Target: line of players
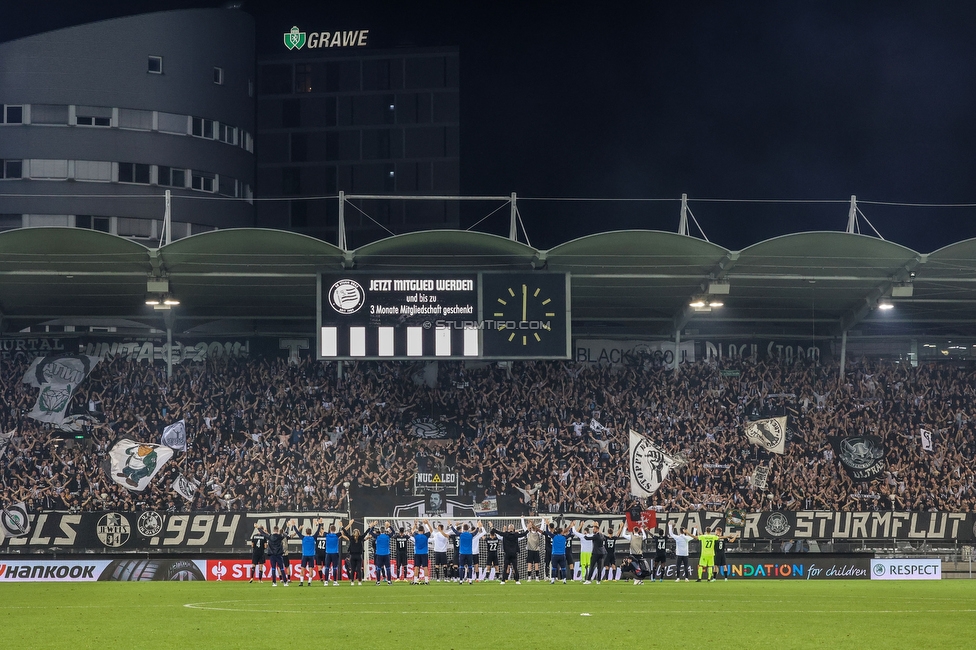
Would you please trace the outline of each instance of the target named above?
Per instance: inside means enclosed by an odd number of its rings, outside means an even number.
[[[540,525],[523,521],[521,531],[510,525],[504,530],[486,529],[479,524],[466,523],[458,527],[451,522],[434,526],[427,520],[415,521],[411,529],[394,530],[387,521],[382,526],[366,523],[366,531],[350,530],[352,520],[339,528],[332,524],[325,530],[324,520],[319,519],[315,530],[309,527],[299,531],[296,520],[289,521],[285,528],[274,527],[270,533],[256,524],[251,538],[253,571],[250,581],[263,581],[265,560],[270,560],[272,586],[277,586],[279,576],[285,587],[290,583],[287,541],[293,537],[302,539],[302,556],[299,572],[299,587],[315,579],[338,586],[342,573],[342,542],[346,543],[346,569],[351,585],[362,585],[365,549],[368,540],[373,543],[376,585],[407,579],[409,545],[413,544],[414,584],[430,584],[431,578],[463,584],[492,579],[497,575],[502,585],[509,579],[521,584],[518,564],[521,538],[526,538],[527,580],[567,581],[567,571],[575,565],[571,542],[578,540],[580,576],[583,584],[600,583],[602,579],[633,579],[634,584],[642,584],[645,579],[663,581],[668,560],[668,540],[674,540],[677,581],[690,579],[689,542],[696,539],[702,542],[697,581],[731,575],[724,550],[738,535],[723,535],[720,527],[697,535],[682,529],[676,533],[670,524],[667,535],[661,527],[649,532],[638,525],[631,532],[624,532],[622,523],[614,535],[605,535],[595,526],[580,527],[580,521],[560,526],[542,519]],[[617,569],[617,544],[619,540],[628,541],[628,554]],[[650,540],[654,550],[653,563],[649,568],[644,557],[645,540]],[[480,562],[480,543],[484,538],[486,549],[484,562]],[[548,574],[542,568],[543,552],[547,557]],[[396,576],[393,571],[391,551],[395,552]],[[450,563],[448,555],[453,546],[455,563]],[[504,559],[499,565],[499,545]]]

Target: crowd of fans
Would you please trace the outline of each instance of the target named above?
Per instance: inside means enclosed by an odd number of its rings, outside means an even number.
[[[348,488],[387,486],[407,492],[417,470],[456,468],[464,495],[518,495],[528,512],[619,512],[632,505],[627,458],[630,428],[689,461],[671,472],[649,504],[669,510],[713,509],[773,510],[923,510],[970,511],[976,508],[973,461],[976,451],[975,419],[971,419],[976,371],[947,364],[919,366],[868,360],[849,362],[842,382],[836,364],[801,361],[792,364],[741,359],[684,364],[677,372],[656,365],[602,366],[543,361],[496,364],[365,362],[348,365],[340,378],[335,363],[277,358],[221,359],[175,366],[168,381],[164,364],[105,358],[76,391],[71,408],[97,419],[88,440],[80,440],[28,417],[38,390],[21,382],[28,360],[0,360],[0,433],[15,432],[1,461],[4,502],[25,501],[28,509],[117,510],[345,510]],[[163,427],[181,419],[186,420],[190,449],[176,454],[144,492],[129,492],[110,479],[105,470],[107,451],[118,438],[158,443]],[[881,479],[852,483],[834,456],[828,437],[872,433],[886,442],[888,469]],[[749,443],[741,431],[745,419],[788,414],[790,433],[785,456],[772,455]],[[446,440],[417,438],[410,422],[425,417],[446,432]],[[193,502],[186,501],[170,488],[179,473],[201,483]],[[751,477],[758,464],[770,468],[766,490],[754,488]],[[921,448],[920,429],[933,431],[933,450]]]

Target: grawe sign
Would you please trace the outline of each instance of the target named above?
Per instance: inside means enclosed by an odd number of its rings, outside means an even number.
[[[288,50],[300,50],[305,47],[309,49],[351,47],[366,47],[369,30],[326,31],[306,33],[300,30],[297,26],[293,26],[290,31],[284,34],[284,43]]]

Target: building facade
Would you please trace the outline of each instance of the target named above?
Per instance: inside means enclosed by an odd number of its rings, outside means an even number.
[[[433,195],[456,195],[460,194],[459,93],[459,58],[457,48],[372,49],[367,29],[349,32],[302,32],[295,27],[278,46],[279,54],[258,60],[257,191],[262,200],[256,207],[257,225],[294,230],[337,243],[338,194]],[[459,227],[458,203],[442,201],[366,200],[352,200],[345,210],[347,247],[352,249],[380,238],[409,231]]]
[[[0,229],[42,226],[64,226],[96,229],[138,239],[159,239],[164,210],[164,192],[172,191],[173,238],[217,228],[253,226],[255,99],[254,19],[247,13],[233,9],[202,9],[145,14],[67,28],[0,44]]]

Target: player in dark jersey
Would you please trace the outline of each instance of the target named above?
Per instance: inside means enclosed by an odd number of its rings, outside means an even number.
[[[655,553],[653,561],[651,577],[653,581],[655,577],[662,583],[666,572],[667,560],[668,537],[663,528],[659,528],[654,531],[652,539]]]
[[[255,523],[253,532],[249,542],[252,549],[251,558],[252,572],[248,583],[253,583],[256,576],[259,583],[263,581],[263,576],[265,567],[267,542],[268,537],[266,533],[259,530],[259,525]]]
[[[592,533],[584,536],[584,539],[592,543],[591,560],[584,578],[583,584],[591,584],[594,576],[597,584],[601,584],[601,578],[605,566],[606,552],[605,544],[607,537],[601,533],[598,527],[594,526]]]
[[[407,531],[405,527],[400,527],[396,533],[392,536],[392,540],[395,552],[395,562],[394,581],[406,581],[408,577],[408,557],[409,543],[412,537]]]
[[[617,580],[618,561],[616,555],[616,549],[617,541],[621,539],[620,535],[623,529],[625,523],[621,522],[618,527],[617,531],[611,535],[607,535],[604,544],[606,551],[605,564],[607,568],[606,580]]]
[[[731,574],[730,567],[727,561],[726,554],[726,550],[727,544],[734,542],[738,538],[739,534],[735,533],[731,535],[723,535],[723,528],[717,527],[714,533],[719,537],[715,544],[715,566],[718,573],[726,582]]]
[[[317,526],[313,536],[315,540],[315,549],[314,562],[319,579],[326,585],[325,569],[326,565],[326,546],[324,530],[324,520],[320,519],[315,522]]]
[[[349,526],[353,523],[351,519],[342,530],[343,536],[348,542],[348,555],[346,567],[347,572],[351,585],[362,585],[365,538],[358,528],[348,533]]]
[[[483,538],[486,550],[481,570],[480,578],[482,581],[495,579],[499,571],[499,566],[498,553],[501,541],[499,537],[492,532],[490,532]]]
[[[262,527],[258,530],[267,537],[267,541],[268,557],[270,561],[270,570],[272,582],[272,586],[277,586],[277,576],[281,574],[283,586],[288,586],[286,575],[284,560],[284,551],[287,540],[287,535],[282,534],[278,526],[272,528],[272,533],[268,534]]]

